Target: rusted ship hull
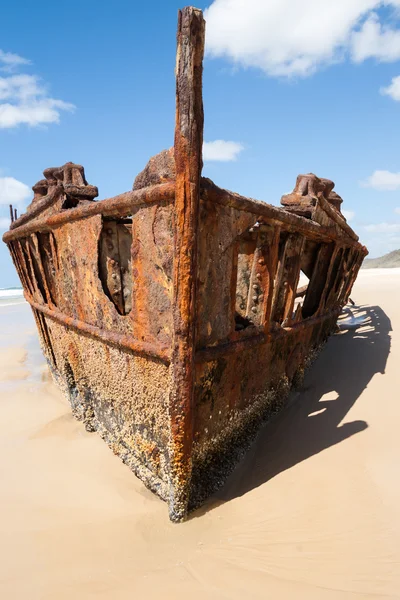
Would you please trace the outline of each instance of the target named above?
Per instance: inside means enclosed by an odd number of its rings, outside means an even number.
[[[154,491],[169,504],[170,519],[180,521],[222,483],[267,417],[282,407],[292,384],[300,381],[305,368],[335,327],[338,315],[347,300],[366,251],[340,212],[341,199],[333,191],[333,183],[311,175],[299,176],[294,193],[283,197],[281,209],[220,189],[209,180],[201,178],[203,129],[202,74],[204,23],[201,12],[189,7],[179,13],[177,65],[177,110],[174,148],[155,157],[135,180],[134,190],[96,203],[97,188],[87,184],[82,166],[67,163],[63,168],[45,170],[45,179],[34,186],[35,197],[26,214],[15,220],[3,238],[9,249],[37,323],[42,348],[55,378],[69,398],[75,416],[104,438],[114,452]],[[309,280],[307,288],[299,284],[300,273]]]

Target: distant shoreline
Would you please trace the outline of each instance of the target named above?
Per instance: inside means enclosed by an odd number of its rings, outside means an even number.
[[[23,289],[20,287],[11,287],[9,288],[0,288],[0,307],[2,307],[21,304],[26,302],[23,296]]]
[[[371,269],[380,268],[389,269],[396,268],[400,267],[400,250],[395,250],[391,252],[380,257],[374,258],[366,258],[363,263],[361,269]]]

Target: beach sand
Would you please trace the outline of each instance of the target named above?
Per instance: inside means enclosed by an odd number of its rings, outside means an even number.
[[[72,418],[68,404],[53,383],[39,349],[34,323],[27,304],[0,308],[0,598],[5,600],[168,599],[237,599],[344,600],[400,598],[400,433],[400,269],[362,271],[351,296],[356,303],[350,325],[332,337],[307,375],[302,389],[292,394],[291,405],[262,430],[259,437],[223,489],[184,524],[174,525],[168,521],[167,506],[144,487],[96,434],[91,434]],[[360,328],[360,317],[369,321]]]

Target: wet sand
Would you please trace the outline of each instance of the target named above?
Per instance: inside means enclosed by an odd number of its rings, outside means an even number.
[[[0,598],[7,600],[64,600],[153,598],[200,599],[346,600],[400,598],[400,491],[399,472],[400,450],[400,269],[362,271],[351,297],[357,304],[340,334],[333,336],[305,379],[303,388],[292,395],[290,406],[263,429],[257,440],[226,486],[185,524],[169,524],[166,505],[147,490],[95,434],[90,434],[71,417],[68,405],[51,380],[39,350],[33,320],[26,304],[0,308]]]

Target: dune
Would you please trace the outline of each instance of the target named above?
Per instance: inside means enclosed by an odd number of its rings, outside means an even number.
[[[364,269],[391,268],[400,268],[400,250],[395,250],[380,257],[374,258],[365,258],[362,267]]]
[[[144,487],[96,435],[90,434],[70,414],[69,405],[52,382],[40,352],[34,326],[27,304],[0,307],[0,396],[1,400],[0,447],[0,598],[17,600],[112,599],[144,598],[205,599],[344,600],[400,598],[400,538],[398,465],[400,456],[399,416],[400,299],[400,269],[362,270],[351,295],[356,306],[347,308],[340,320],[340,332],[331,338],[306,377],[302,388],[292,393],[289,406],[262,429],[257,439],[226,485],[184,524],[174,525],[168,521],[167,506]]]

